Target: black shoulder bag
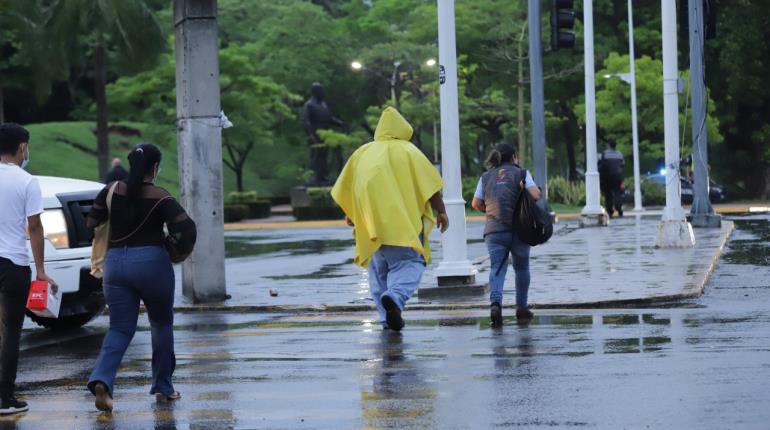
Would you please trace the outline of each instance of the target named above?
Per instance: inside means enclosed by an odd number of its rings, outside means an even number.
[[[553,231],[553,219],[550,206],[543,195],[538,201],[532,197],[525,186],[521,191],[514,210],[513,221],[514,229],[520,240],[529,245],[534,246],[542,244],[548,241],[552,235]],[[526,179],[527,170],[522,169],[522,175],[520,183]]]

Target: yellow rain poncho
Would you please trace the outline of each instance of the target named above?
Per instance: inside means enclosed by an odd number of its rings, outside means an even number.
[[[383,245],[411,247],[421,254],[430,262],[429,234],[436,221],[428,199],[443,188],[443,182],[437,170],[419,149],[410,142],[413,130],[409,123],[394,109],[388,106],[381,115],[375,134],[375,140],[364,145],[354,152],[344,167],[331,192],[333,198],[355,225],[354,234],[356,244],[354,261],[358,266],[367,267],[373,254]],[[423,236],[422,244],[419,237],[422,232]]]

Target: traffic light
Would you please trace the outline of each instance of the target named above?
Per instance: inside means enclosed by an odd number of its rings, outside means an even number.
[[[575,36],[574,32],[570,31],[574,26],[575,18],[575,12],[572,10],[574,2],[573,0],[550,0],[551,4],[551,49],[555,51],[561,48],[573,48],[575,44]]]

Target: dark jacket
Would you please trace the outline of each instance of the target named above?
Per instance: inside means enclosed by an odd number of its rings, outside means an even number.
[[[598,170],[601,176],[622,176],[625,163],[622,153],[614,149],[606,149],[600,153],[598,163]]]
[[[486,209],[486,223],[484,231],[484,236],[492,233],[513,231],[513,213],[521,191],[519,184],[523,177],[524,171],[519,166],[509,163],[505,163],[495,168],[491,169],[482,175],[482,185],[484,192],[484,201]]]

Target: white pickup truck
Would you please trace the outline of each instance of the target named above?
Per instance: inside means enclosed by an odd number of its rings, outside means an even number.
[[[44,211],[41,218],[45,234],[45,266],[47,274],[56,281],[62,294],[62,302],[58,319],[40,317],[28,311],[27,315],[39,325],[53,329],[72,329],[80,327],[104,311],[105,303],[101,281],[90,275],[90,262],[92,235],[86,227],[86,218],[99,191],[105,186],[101,183],[65,178],[37,176],[42,192]]]

